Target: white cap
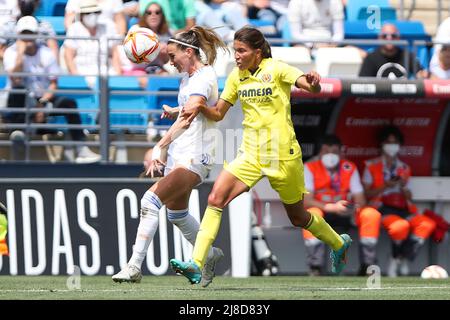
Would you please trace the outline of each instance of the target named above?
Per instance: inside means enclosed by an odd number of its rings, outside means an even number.
[[[86,13],[101,12],[101,9],[99,5],[97,0],[81,0],[79,5],[80,11],[78,12],[82,13]]]
[[[24,31],[29,31],[34,33],[38,33],[38,31],[39,25],[37,19],[32,16],[24,16],[17,21],[16,27],[16,31],[17,33],[21,33]]]

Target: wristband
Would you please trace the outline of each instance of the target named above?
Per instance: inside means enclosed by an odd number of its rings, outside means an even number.
[[[155,146],[152,151],[152,160],[160,160],[161,156],[161,148],[159,146]]]

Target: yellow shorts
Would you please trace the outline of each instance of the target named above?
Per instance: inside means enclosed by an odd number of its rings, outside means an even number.
[[[278,193],[283,203],[288,204],[293,204],[303,199],[303,195],[307,192],[304,183],[304,171],[302,159],[300,158],[289,160],[275,160],[262,163],[252,157],[239,152],[237,157],[233,161],[228,164],[224,163],[224,169],[229,172],[251,188],[263,177],[267,176],[272,188]]]

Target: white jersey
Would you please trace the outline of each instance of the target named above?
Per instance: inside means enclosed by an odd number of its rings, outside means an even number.
[[[169,161],[175,164],[180,164],[188,167],[192,164],[200,164],[208,166],[213,164],[215,153],[215,141],[213,133],[208,134],[207,130],[216,128],[216,122],[206,118],[203,114],[199,113],[193,121],[188,129],[179,136],[171,143],[168,151]],[[217,103],[219,95],[218,91],[217,76],[212,66],[205,66],[197,70],[191,77],[187,74],[183,77],[180,86],[178,97],[178,103],[180,107],[183,107],[192,95],[199,95],[205,97],[207,106],[213,106]]]

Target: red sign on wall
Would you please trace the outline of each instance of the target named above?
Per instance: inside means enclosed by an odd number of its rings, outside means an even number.
[[[435,142],[436,134],[441,116],[446,104],[446,100],[434,99],[410,98],[349,98],[340,113],[335,132],[341,138],[344,145],[344,153],[347,158],[355,162],[362,171],[364,160],[376,157],[380,154],[377,139],[377,134],[380,128],[386,125],[397,125],[405,136],[405,142],[400,151],[400,158],[411,166],[412,174],[416,176],[431,176],[433,150]]]

